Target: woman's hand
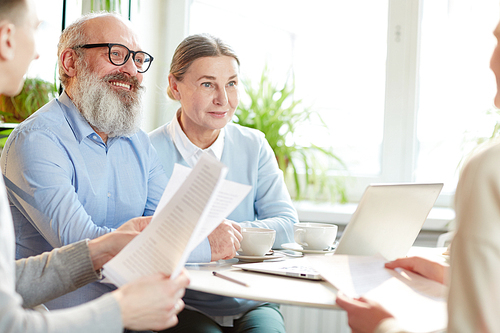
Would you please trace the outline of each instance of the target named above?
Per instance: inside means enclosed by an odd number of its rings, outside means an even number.
[[[449,266],[445,265],[426,259],[419,257],[408,257],[394,260],[385,264],[385,267],[390,269],[401,268],[411,271],[429,279],[436,281],[440,283],[445,284],[448,274]]]
[[[393,318],[393,316],[379,304],[373,301],[363,298],[363,297],[354,299],[350,298],[339,292],[336,299],[336,303],[348,313],[348,322],[353,332],[366,333],[373,333],[382,320],[389,318]]]

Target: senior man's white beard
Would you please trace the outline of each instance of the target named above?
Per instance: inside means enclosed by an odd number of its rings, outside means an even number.
[[[83,116],[96,131],[106,133],[108,137],[131,136],[139,130],[142,118],[141,96],[143,90],[136,78],[131,78],[121,73],[117,74],[108,75],[103,78],[99,78],[84,67],[80,72],[78,77],[74,82],[71,92],[73,101]],[[132,86],[131,91],[115,91],[108,82],[113,79],[119,81],[129,82]]]

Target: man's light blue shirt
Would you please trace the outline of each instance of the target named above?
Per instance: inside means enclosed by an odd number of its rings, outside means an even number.
[[[17,127],[10,136],[2,153],[1,164],[13,215],[16,235],[16,259],[37,254],[87,238],[93,239],[114,230],[131,218],[152,215],[166,186],[167,178],[146,133],[140,131],[129,137],[109,137],[106,144],[86,121],[67,95],[63,93],[59,99],[54,99]],[[111,290],[109,286],[95,283],[88,288],[71,293],[64,301],[56,304],[53,308],[76,305],[100,296],[103,292]],[[197,250],[210,258],[210,248],[207,239]],[[197,258],[194,253],[189,261],[197,261],[206,258]]]

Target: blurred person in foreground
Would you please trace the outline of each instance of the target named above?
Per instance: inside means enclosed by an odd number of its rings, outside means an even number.
[[[161,329],[175,325],[177,321],[176,315],[183,307],[182,296],[189,281],[184,271],[176,280],[171,280],[162,274],[158,274],[137,280],[91,302],[70,309],[47,312],[32,311],[27,309],[69,292],[100,278],[99,269],[125,246],[136,235],[146,227],[151,218],[145,217],[132,219],[113,232],[92,240],[86,239],[43,254],[14,262],[14,232],[11,215],[2,177],[0,180],[0,333],[50,332],[122,332],[124,327],[132,329]],[[23,77],[32,60],[39,57],[35,49],[34,34],[39,24],[33,0],[0,0],[0,94],[13,96],[19,93],[23,85]]]
[[[399,267],[413,271],[433,280],[443,283],[449,282],[448,309],[448,325],[447,332],[500,332],[500,317],[497,312],[500,307],[500,284],[498,280],[500,273],[500,145],[496,143],[476,154],[467,162],[460,176],[455,195],[455,205],[457,228],[451,248],[451,261],[449,267],[421,258],[402,258],[386,264],[387,269]],[[384,333],[403,332],[394,317],[378,304],[364,298],[352,299],[340,294],[337,298],[337,304],[347,311],[352,332],[371,332]],[[491,58],[490,66],[496,77],[497,93],[494,100],[496,107],[500,107],[500,23],[493,32],[498,42]]]

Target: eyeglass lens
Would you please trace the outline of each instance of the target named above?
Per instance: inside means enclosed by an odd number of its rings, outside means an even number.
[[[111,62],[116,66],[120,66],[124,64],[129,58],[130,52],[127,48],[121,45],[113,45],[109,50],[109,54]],[[151,57],[146,52],[138,51],[133,55],[133,59],[135,64],[137,68],[140,72],[145,72],[149,68],[151,61]]]

